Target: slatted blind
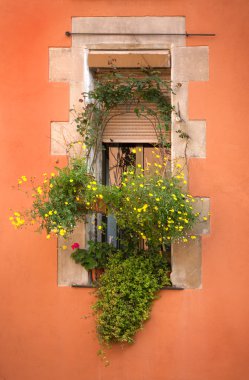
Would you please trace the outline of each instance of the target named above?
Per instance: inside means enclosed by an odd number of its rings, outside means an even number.
[[[137,117],[134,111],[135,105],[120,104],[111,111],[109,120],[105,128],[103,136],[103,142],[106,143],[147,143],[156,144],[158,140],[155,128],[155,120],[152,116],[149,121],[145,116]],[[119,69],[119,71],[123,76],[142,77],[143,73],[138,69]],[[170,81],[170,68],[160,69],[160,75],[163,80]],[[94,76],[99,80],[101,80],[101,75],[108,70],[106,69],[101,69]],[[143,103],[155,111],[157,110],[156,104]],[[170,97],[170,95],[165,88],[165,95]]]

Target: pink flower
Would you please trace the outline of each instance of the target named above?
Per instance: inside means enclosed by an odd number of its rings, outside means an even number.
[[[75,243],[70,247],[74,250],[75,249],[78,249],[80,247],[79,243]]]

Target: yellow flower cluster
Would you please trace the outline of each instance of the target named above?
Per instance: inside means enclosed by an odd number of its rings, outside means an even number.
[[[24,175],[22,175],[18,180],[18,185],[20,185],[24,182],[27,182],[27,177]]]
[[[10,220],[12,225],[16,228],[19,228],[25,224],[25,220],[24,219],[19,212],[14,212],[14,216],[9,217],[9,221]]]

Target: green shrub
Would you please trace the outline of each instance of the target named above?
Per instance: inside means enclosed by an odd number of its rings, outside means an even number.
[[[144,322],[149,318],[152,301],[157,297],[156,293],[165,285],[170,285],[170,281],[167,275],[168,265],[165,256],[160,253],[141,251],[128,257],[120,252],[110,257],[105,273],[100,277],[99,286],[96,292],[98,299],[94,307],[97,314],[97,332],[101,343],[133,343],[136,332],[142,328]]]

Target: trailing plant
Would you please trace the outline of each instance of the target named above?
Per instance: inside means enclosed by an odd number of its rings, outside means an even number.
[[[167,275],[169,268],[165,256],[157,252],[141,251],[134,255],[132,251],[128,257],[124,253],[120,252],[110,257],[105,273],[100,278],[96,294],[98,299],[94,306],[97,316],[97,332],[101,343],[133,343],[136,332],[142,328],[144,322],[149,318],[152,301],[157,298],[156,294],[163,286],[170,285],[170,281]]]
[[[74,229],[77,222],[84,219],[87,213],[90,203],[87,198],[87,188],[96,182],[92,176],[88,172],[86,162],[84,158],[80,159],[76,158],[71,160],[67,167],[61,168],[55,167],[57,173],[53,173],[49,176],[44,172],[42,183],[37,184],[37,182],[33,177],[30,180],[33,202],[31,208],[22,213],[15,213],[9,218],[15,227],[20,227],[26,224],[38,224],[38,231],[46,230],[48,239],[51,233],[60,236],[67,237]],[[18,180],[19,189],[23,188],[24,183],[28,183],[27,177],[23,176]],[[18,223],[17,216],[22,222],[22,224]]]
[[[109,74],[102,75],[100,79],[95,80],[94,90],[87,93],[82,93],[83,97],[80,100],[83,104],[81,112],[77,112],[75,120],[77,130],[83,138],[88,149],[88,158],[91,150],[94,152],[93,163],[95,162],[97,155],[101,148],[103,132],[110,119],[115,116],[111,113],[120,105],[125,105],[127,112],[134,112],[138,118],[144,117],[149,120],[156,133],[158,144],[161,148],[169,148],[171,144],[166,133],[170,130],[171,114],[174,109],[171,105],[170,96],[171,88],[169,83],[160,77],[160,72],[150,69],[141,69],[145,77],[127,77],[114,70]]]
[[[113,215],[116,219],[118,228],[126,234],[126,240],[135,240],[138,244],[141,239],[145,242],[148,247],[158,251],[171,245],[172,241],[179,239],[187,242],[187,238],[194,239],[197,237],[189,232],[200,215],[192,209],[195,201],[191,195],[186,193],[183,189],[185,181],[183,174],[180,170],[176,176],[168,177],[162,177],[159,171],[151,173],[148,165],[144,171],[141,167],[131,168],[126,172],[124,172],[120,186],[104,186],[98,185],[98,192],[97,197],[101,194],[102,201],[107,205],[107,214]]]

